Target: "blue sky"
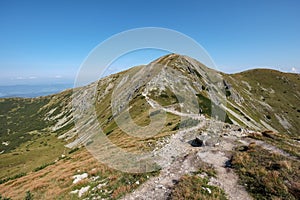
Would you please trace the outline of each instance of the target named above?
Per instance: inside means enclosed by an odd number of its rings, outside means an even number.
[[[91,50],[104,40],[117,33],[130,29],[142,27],[162,27],[176,30],[193,38],[206,49],[215,62],[220,71],[231,73],[259,67],[270,68],[285,71],[299,71],[300,67],[300,0],[272,0],[200,1],[181,1],[175,0],[153,1],[113,1],[34,1],[0,0],[0,85],[9,84],[48,82],[72,82],[80,66]],[[127,68],[134,65],[144,64],[165,53],[160,51],[156,52],[147,51],[148,55],[140,53],[131,54],[115,63],[116,68]]]

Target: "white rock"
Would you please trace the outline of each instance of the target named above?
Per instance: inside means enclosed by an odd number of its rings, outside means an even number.
[[[5,141],[7,142],[2,142],[2,145],[8,146],[9,145],[9,141]]]
[[[98,189],[102,188],[102,187],[107,185],[107,182],[103,183],[102,184],[100,183],[97,187]]]
[[[75,190],[70,192],[71,194],[75,194],[78,193],[79,190],[77,189]]]
[[[78,195],[78,197],[80,197],[86,192],[89,190],[90,186],[85,186],[87,187],[83,187],[79,190]]]
[[[73,179],[73,184],[75,184],[84,179],[88,177],[88,174],[86,173],[84,173],[80,175],[75,175],[73,176],[74,180]]]
[[[157,188],[161,189],[165,189],[166,188],[162,185],[160,184],[156,186],[158,187]]]
[[[213,146],[219,146],[220,144],[221,143],[217,143]]]
[[[101,177],[97,176],[94,176],[90,178],[92,179],[90,180],[95,181],[97,180]]]
[[[211,188],[205,188],[208,192],[210,195],[212,193],[210,189]]]

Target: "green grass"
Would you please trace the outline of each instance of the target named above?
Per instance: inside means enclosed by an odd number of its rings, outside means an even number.
[[[5,197],[0,194],[0,200],[11,200],[11,198]]]
[[[119,177],[111,179],[110,178],[111,182],[106,186],[105,190],[106,188],[108,191],[112,191],[111,195],[104,195],[102,196],[103,193],[97,193],[97,195],[99,195],[103,197],[104,198],[118,199],[125,194],[131,191],[136,187],[144,182],[149,178],[157,174],[159,172],[151,172],[153,173],[134,174],[125,173],[121,173]],[[133,185],[133,187],[128,187],[129,184]],[[136,184],[138,180],[139,184]]]
[[[154,137],[141,139],[142,138],[132,137],[122,131],[118,126],[113,115],[111,108],[111,95],[112,91],[109,91],[105,97],[100,102],[96,102],[96,111],[98,118],[99,123],[103,131],[109,138],[109,139],[120,147],[125,148],[128,150],[130,149],[140,151],[147,151],[153,147],[149,147],[149,143],[153,144],[160,138],[172,134],[172,128],[177,124],[180,119],[176,116],[168,114],[166,114],[166,126],[156,135]],[[145,99],[140,93],[140,91],[133,94],[132,98],[129,103],[129,114],[131,115],[122,121],[131,120],[137,125],[141,127],[149,125],[150,121],[150,117],[156,117],[161,113],[156,110],[149,112],[151,108]],[[99,96],[105,91],[105,83],[103,87],[103,85],[99,84],[98,89]],[[116,75],[112,75],[112,77],[117,77]],[[115,81],[118,82],[118,80]]]
[[[70,154],[71,154],[79,150],[79,147],[76,147],[72,149],[67,153]]]
[[[69,123],[68,124],[63,126],[55,131],[53,132],[58,136],[73,128],[75,125],[75,123],[73,122]]]
[[[255,139],[266,141],[265,142],[277,147],[282,150],[299,159],[300,159],[300,146],[299,146],[297,141],[289,136],[284,134],[275,133],[277,134],[275,134],[271,132],[271,134],[270,132],[271,137],[267,137],[263,135],[261,135],[253,134],[248,136]]]
[[[35,135],[32,140],[24,143],[16,149],[9,153],[0,155],[0,178],[3,179],[14,176],[21,173],[27,173],[36,169],[42,166],[46,163],[51,163],[55,160],[59,158],[64,153],[65,149],[64,144],[65,144],[62,140],[58,140],[55,135],[39,136]]]
[[[244,99],[241,101],[242,111],[253,119],[258,123],[262,123],[259,120],[263,120],[269,124],[278,131],[287,135],[297,136],[299,132],[300,126],[299,119],[300,121],[299,102],[300,95],[296,91],[300,91],[300,78],[298,74],[285,73],[268,69],[255,69],[236,74],[223,76],[226,80],[238,94],[238,95]],[[291,126],[288,129],[281,125],[275,114],[282,116],[288,121]],[[236,104],[232,97],[232,93],[227,99],[234,104]],[[271,109],[260,103],[258,102],[263,102],[270,105]],[[248,86],[243,82],[247,82],[252,89],[248,89]],[[248,92],[244,90],[249,90]]]
[[[34,169],[33,168],[33,172],[36,172],[41,170],[51,165],[55,164],[55,162],[49,162],[51,163],[46,163]]]
[[[169,88],[166,88],[164,92],[163,90],[160,95],[158,92],[159,91],[151,91],[148,95],[149,97],[157,102],[162,106],[166,106],[171,105],[180,102],[184,101],[180,95],[176,96]]]
[[[34,195],[31,195],[33,194],[29,191],[26,191],[25,200],[33,200],[34,199]]]
[[[2,184],[11,180],[12,180],[22,177],[26,175],[26,173],[20,173],[13,176],[9,177],[7,177],[5,178],[0,180],[0,184]]]
[[[47,112],[55,108],[57,109],[48,117],[54,116],[60,113],[65,109],[67,104],[70,100],[70,96],[73,92],[69,90],[56,95],[49,96],[36,98],[6,98],[0,99],[0,152],[3,151],[7,153],[13,150],[25,142],[32,140],[33,135],[32,132],[38,132],[42,134],[45,132],[49,132],[48,128],[56,123],[58,119],[54,120],[45,120]],[[57,132],[61,133],[72,128],[72,124],[71,126],[64,127]],[[2,142],[8,142],[10,145],[2,145]]]
[[[216,178],[217,176],[217,174],[214,168],[211,166],[205,163],[205,164],[202,165],[196,173],[193,173],[196,175],[205,173],[206,175],[207,173],[208,178],[212,178],[212,177]]]
[[[199,170],[191,174],[187,174],[180,178],[173,188],[171,193],[170,195],[170,199],[174,200],[185,199],[197,200],[201,199],[216,200],[224,200],[228,199],[224,191],[220,188],[209,184],[209,180],[213,177],[216,177],[216,172],[212,165],[202,162],[200,166]],[[201,173],[201,177],[199,176]]]
[[[199,108],[200,108],[202,112],[200,113],[207,115],[207,116],[221,119],[224,118],[224,114],[225,115],[225,119],[224,119],[226,123],[228,123],[232,124],[232,122],[225,111],[221,108],[218,106],[208,98],[202,94],[198,93],[200,94],[196,94],[198,98],[199,104]],[[212,114],[212,112],[214,108],[214,112]],[[214,116],[211,115],[214,114]]]
[[[245,148],[239,148],[235,154],[234,154],[231,162],[233,167],[239,176],[241,184],[245,186],[248,192],[256,199],[299,199],[299,188],[297,188],[300,184],[299,179],[300,181],[300,162],[292,160],[277,154],[271,153],[252,143],[249,147]]]
[[[54,160],[58,159],[66,151],[74,157],[80,153],[80,149],[65,150],[63,141],[56,139],[57,135],[64,133],[74,127],[74,123],[64,126],[51,135],[48,129],[60,119],[70,114],[67,105],[71,100],[72,91],[68,91],[55,95],[46,97],[31,99],[14,98],[0,99],[0,152],[4,150],[4,154],[0,154],[0,178],[2,183],[16,179],[27,174],[40,173],[44,168],[51,169],[55,168]],[[230,76],[236,81],[228,81],[244,100],[242,104],[243,109],[232,109],[246,119],[248,115],[259,123],[260,118],[265,120],[278,130],[296,137],[300,128],[299,121],[300,117],[299,97],[295,91],[299,91],[299,76],[268,70],[253,70],[233,75],[224,75],[226,79]],[[233,167],[241,178],[241,182],[254,197],[260,199],[268,198],[295,199],[297,191],[294,185],[299,185],[299,163],[252,146],[248,148],[242,148],[234,154],[232,161]],[[174,133],[181,127],[187,128],[199,124],[198,120],[189,119],[180,123],[180,117],[168,113],[165,127],[156,135],[149,138],[137,138],[129,136],[117,126],[111,108],[112,89],[102,100],[95,103],[98,120],[105,133],[112,142],[127,150],[152,150],[156,141]],[[226,199],[224,192],[219,188],[208,185],[209,178],[215,176],[215,171],[211,169],[201,168],[196,174],[186,175],[179,180],[171,194],[172,199]],[[108,179],[110,183],[103,188],[111,193],[98,191],[90,192],[87,196],[92,195],[116,199],[137,187],[137,180],[140,184],[155,174],[131,174],[119,172],[109,169],[93,174],[100,176],[101,180]],[[159,111],[153,111],[149,114],[150,107],[142,95],[141,88],[133,92],[129,113],[134,122],[140,126],[147,126],[150,122],[150,118],[159,115]],[[201,74],[190,68],[182,74],[195,82],[201,83],[203,91],[197,95],[198,104],[202,113],[211,118],[213,110],[218,117],[223,112],[220,107],[213,103],[206,94],[208,87],[204,85]],[[148,95],[163,106],[176,105],[184,100],[180,95],[175,96],[171,90],[167,89],[160,94],[154,91]],[[285,142],[295,143],[290,137],[279,137],[277,138],[264,138],[263,140],[278,147],[299,158],[299,148]],[[290,130],[285,130],[276,119],[275,113],[285,116],[291,125]],[[161,61],[161,65],[168,61],[173,70],[183,69],[187,66],[175,66],[177,55],[170,62],[166,59]],[[71,189],[78,189],[87,185],[94,187],[100,182],[86,182],[82,181]],[[99,83],[98,92],[98,98],[105,92],[109,83],[104,81],[104,85]],[[47,117],[54,117],[63,112],[67,113],[54,120],[44,120],[48,112],[55,108],[55,111]],[[227,98],[234,104],[234,93],[229,88],[225,90]],[[246,85],[241,81],[247,81],[252,88],[251,95],[244,91]],[[116,82],[120,81],[119,76],[126,72],[109,76]],[[271,106],[273,110],[269,110],[263,105],[259,104],[257,100],[263,101]],[[130,76],[134,75],[140,68],[134,68],[127,71]],[[208,178],[201,178],[197,175],[206,173]],[[233,123],[226,114],[225,122]],[[276,92],[267,92],[262,88],[272,89]],[[64,193],[61,198],[70,197],[69,193]],[[78,199],[76,195],[71,195],[71,199]],[[202,188],[209,188],[213,193],[209,194],[208,190]],[[9,146],[1,143],[9,141]],[[72,160],[74,165],[78,160]],[[40,197],[35,192],[34,197]]]
[[[4,146],[6,145],[0,145],[0,151],[8,152],[14,149],[18,146],[24,142],[31,140],[32,136],[29,132],[37,130],[41,130],[47,127],[49,125],[42,118],[46,117],[39,113],[40,108],[48,103],[49,99],[45,98],[41,98],[33,100],[31,99],[12,99],[1,99],[0,102],[0,143],[8,141],[10,145]]]
[[[172,130],[178,130],[184,128],[188,128],[193,127],[199,124],[200,122],[200,121],[196,119],[195,119],[190,118],[186,119],[177,124]]]
[[[175,200],[180,200],[184,199],[195,200],[203,199],[210,200],[226,200],[227,198],[224,191],[216,186],[212,186],[208,184],[209,180],[206,178],[200,178],[199,176],[195,175],[184,175],[175,186],[172,191],[170,197],[170,199]],[[210,193],[209,191],[208,193],[208,189],[212,192]]]

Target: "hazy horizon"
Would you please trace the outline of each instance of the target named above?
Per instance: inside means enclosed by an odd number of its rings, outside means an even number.
[[[73,82],[80,67],[84,60],[95,47],[113,35],[130,29],[144,27],[161,27],[176,30],[192,38],[205,48],[216,64],[218,70],[227,73],[233,73],[256,68],[268,68],[286,72],[299,73],[300,59],[300,25],[299,21],[300,15],[300,2],[292,0],[286,1],[244,1],[240,2],[234,1],[191,1],[183,3],[179,1],[153,1],[149,2],[131,1],[125,3],[117,1],[103,2],[98,1],[80,2],[57,1],[43,2],[33,1],[0,1],[0,24],[1,28],[0,47],[0,85],[35,84]],[[122,59],[114,65],[110,71],[120,71],[136,65],[145,64],[166,53],[158,52],[132,54],[132,56]]]
[[[160,50],[151,50],[147,49],[142,51],[134,52],[129,53],[120,57],[109,65],[103,75],[99,74],[99,79],[105,76],[119,72],[130,68],[135,66],[148,64],[154,60],[162,56],[169,54],[171,52],[167,52]],[[69,76],[63,76],[59,75],[53,76],[38,76],[34,75],[28,76],[19,76],[12,78],[13,77],[1,78],[0,81],[0,86],[13,86],[26,85],[30,86],[43,85],[64,84],[68,84],[70,85],[74,84],[77,75],[77,71],[74,71],[73,74],[69,74]],[[257,69],[261,68],[266,69],[274,69],[272,66],[265,66],[245,67],[244,69],[238,70],[234,72],[226,72],[221,69],[217,66],[216,70],[226,73],[230,74],[237,73],[253,69]],[[279,68],[274,70],[277,70],[282,72],[291,73],[299,73],[299,71],[296,71],[297,69],[287,71]]]

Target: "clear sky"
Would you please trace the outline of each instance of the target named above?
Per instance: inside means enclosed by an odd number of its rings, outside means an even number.
[[[231,73],[259,67],[270,68],[285,71],[299,71],[300,67],[300,0],[239,0],[231,1],[227,0],[221,1],[210,0],[204,1],[162,0],[116,1],[112,0],[102,1],[62,1],[0,0],[0,85],[7,84],[34,83],[39,81],[62,82],[72,81],[76,74],[81,64],[91,50],[101,42],[113,35],[129,29],[143,27],[161,27],[173,29],[192,37],[206,49],[217,65],[220,71]],[[121,60],[118,65],[125,68],[138,64],[145,64],[166,52],[153,52],[148,55],[137,56]]]

